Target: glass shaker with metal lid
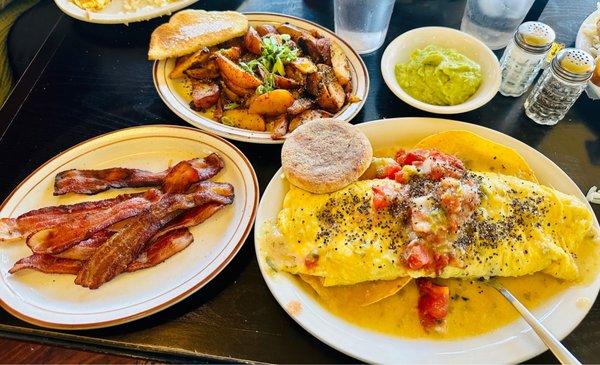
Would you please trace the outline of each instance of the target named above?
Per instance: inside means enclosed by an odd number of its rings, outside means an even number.
[[[525,101],[525,111],[528,117],[539,124],[553,125],[563,118],[585,88],[595,68],[595,61],[590,54],[582,50],[574,48],[566,48],[558,53],[552,61],[551,65],[546,69]]]
[[[555,33],[552,28],[543,23],[534,21],[521,24],[516,31],[512,40],[507,47],[500,61],[502,76],[502,82],[499,90],[502,95],[516,97],[522,95],[530,86],[543,64],[547,53],[550,49],[555,39]]]

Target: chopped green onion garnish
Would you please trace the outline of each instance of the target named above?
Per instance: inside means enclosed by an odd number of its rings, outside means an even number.
[[[226,104],[223,107],[224,110],[229,110],[234,109],[240,106],[238,105],[240,104],[238,104],[234,102]]]

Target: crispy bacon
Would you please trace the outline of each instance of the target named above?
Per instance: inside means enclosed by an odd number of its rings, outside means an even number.
[[[153,246],[157,241],[175,231],[180,231],[185,228],[196,226],[202,223],[224,207],[226,205],[219,203],[208,203],[189,210],[179,215],[157,233],[152,239],[151,245]],[[86,260],[92,256],[96,250],[116,232],[110,229],[106,229],[97,233],[86,240],[80,242],[74,246],[54,256],[64,258],[78,260]],[[233,193],[229,184],[210,183],[217,186],[213,186],[214,191],[219,194],[226,197],[231,197]],[[166,257],[167,258],[179,251],[176,251]],[[223,191],[217,191],[220,187]],[[139,255],[143,255],[146,250]],[[159,254],[164,256],[164,253]]]
[[[202,223],[225,205],[220,203],[208,203],[191,210],[175,220],[169,225],[156,234],[154,239],[138,256],[135,261],[129,264],[126,271],[131,272],[155,266],[181,251],[190,245],[194,239],[188,228]],[[90,258],[102,244],[117,232],[108,229],[99,232],[90,238],[57,255],[35,254],[18,261],[9,272],[13,273],[27,268],[48,273],[59,273],[76,275],[83,266],[83,262]]]
[[[17,261],[9,271],[10,275],[25,269],[31,269],[42,272],[47,273],[68,274],[77,275],[83,266],[85,261],[97,248],[98,242],[103,243],[104,241],[90,239],[81,243],[60,255],[55,256],[44,254],[34,254]],[[141,253],[135,261],[131,263],[127,269],[130,272],[154,266],[160,263],[189,246],[193,241],[193,237],[187,228],[183,228],[171,232],[161,237],[153,243]],[[116,232],[108,231],[103,231],[103,237],[110,233],[109,237]],[[74,254],[65,255],[70,250]],[[85,245],[85,249],[78,248]]]
[[[186,194],[166,194],[159,200],[151,205],[149,209],[135,218],[132,222],[115,234],[96,251],[85,264],[75,280],[76,284],[92,289],[96,289],[119,274],[126,270],[128,265],[135,259],[148,241],[153,236],[177,214],[179,210],[188,209],[211,202],[215,202],[228,205],[233,200],[229,197],[224,197],[210,190],[202,190]]]
[[[225,206],[224,204],[218,203],[208,203],[203,205],[189,210],[179,215],[157,233],[152,240],[156,240],[161,237],[173,231],[194,226],[199,225]],[[54,256],[64,258],[68,258],[82,260],[87,260],[96,250],[99,247],[113,235],[116,231],[109,229],[98,232],[88,239],[80,242],[74,246]],[[209,189],[222,196],[232,199],[233,194],[233,190],[230,184],[205,181],[195,185],[189,192],[195,192],[201,189]]]
[[[194,226],[199,225],[225,206],[224,204],[218,203],[208,203],[203,205],[189,210],[179,215],[157,233],[152,240],[156,240],[165,235],[173,231]],[[74,246],[54,256],[58,257],[82,260],[86,260],[106,241],[117,231],[107,229],[102,231],[98,232],[88,239],[80,242]],[[195,192],[201,189],[209,189],[222,196],[232,199],[233,195],[233,190],[230,184],[205,181],[197,184],[189,190]]]
[[[220,156],[215,153],[212,153],[204,158],[187,161],[181,161],[171,169],[165,178],[161,189],[166,193],[181,193],[186,191],[192,184],[212,178],[223,168],[224,163]]]
[[[91,237],[78,243],[74,246],[54,256],[60,258],[64,258],[78,260],[86,260],[105,242],[117,232],[111,229],[107,229],[102,231],[98,232]]]
[[[142,170],[116,167],[102,170],[73,170],[63,171],[55,176],[54,195],[62,195],[67,193],[94,194],[113,188],[140,187],[148,187],[164,185],[165,179],[171,171],[171,168],[161,172],[150,172]],[[204,158],[198,158],[187,161],[179,162],[188,164],[195,169],[199,180],[204,180],[212,177],[221,170],[223,166],[223,162],[219,156],[214,153]]]
[[[123,194],[114,198],[68,205],[53,206],[39,209],[28,212],[16,218],[4,218],[0,219],[0,241],[17,239],[25,237],[37,231],[71,221],[75,221],[80,219],[91,212],[109,208],[117,204],[135,197],[140,197],[142,193],[137,194]]]
[[[160,231],[157,234],[155,238],[177,229],[199,225],[226,205],[219,203],[209,203],[204,205],[191,209],[181,214]],[[218,183],[207,181],[203,181],[190,188],[190,192],[198,191],[201,189],[209,189],[224,197],[229,198],[231,203],[233,200],[233,188],[230,184],[224,183]]]
[[[71,216],[71,220],[55,226],[35,232],[27,238],[26,243],[32,250],[35,253],[57,254],[73,246],[79,242],[89,238],[94,234],[108,227],[113,224],[128,218],[135,216],[148,209],[152,203],[156,201],[160,198],[161,194],[157,189],[150,189],[144,194],[119,203],[114,205],[109,208],[89,213],[77,218]]]
[[[176,218],[167,226],[157,234],[157,237],[167,234],[172,231],[188,227],[192,227],[200,224],[209,218],[226,205],[219,203],[210,203],[191,209],[180,215]]]
[[[70,274],[75,275],[80,271],[83,265],[83,261],[65,258],[59,258],[45,254],[34,254],[17,261],[9,271],[10,275],[24,269],[32,269],[46,273]]]
[[[62,195],[68,193],[75,193],[92,195],[112,188],[141,187],[145,187],[160,186],[164,178],[167,174],[168,170],[160,172],[151,172],[138,169],[116,167],[102,170],[69,170],[58,173],[55,178],[54,191],[54,195]]]
[[[173,230],[157,239],[148,246],[144,250],[135,260],[128,265],[126,271],[131,272],[155,266],[161,263],[175,254],[181,251],[190,245],[194,239],[188,228],[182,228]]]

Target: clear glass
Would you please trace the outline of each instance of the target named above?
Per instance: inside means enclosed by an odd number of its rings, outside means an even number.
[[[334,12],[335,32],[352,46],[358,53],[363,54],[372,52],[380,48],[384,41],[386,36],[394,5],[395,0],[334,0]]]
[[[467,2],[461,24],[461,30],[470,34],[476,37],[482,41],[493,50],[501,49],[507,45],[518,27],[522,22],[527,13],[535,0],[467,0]]]
[[[531,85],[537,75],[545,60],[547,52],[539,53],[532,53],[525,50],[518,46],[514,40],[511,40],[503,54],[500,63],[502,74],[502,80],[499,91],[502,95],[516,97],[521,96]]]
[[[582,82],[569,82],[555,75],[551,67],[546,69],[527,98],[524,104],[526,115],[536,123],[546,125],[553,125],[562,119],[583,91],[587,84],[587,80]]]

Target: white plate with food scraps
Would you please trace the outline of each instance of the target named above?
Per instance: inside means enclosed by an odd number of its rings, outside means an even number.
[[[575,47],[586,51],[593,55],[595,58],[600,56],[600,29],[597,24],[597,22],[600,18],[600,9],[590,14],[583,22],[578,31],[575,43]],[[595,95],[595,99],[600,98],[600,86],[597,86],[589,82],[588,87],[588,91],[592,91]],[[594,37],[594,32],[596,40],[595,52],[592,50],[593,46],[593,42],[592,37]],[[591,94],[590,97],[594,98]]]
[[[176,11],[184,8],[198,1],[198,0],[111,0],[109,4],[101,10],[95,11],[87,10],[78,6],[70,0],[54,0],[57,6],[66,14],[72,17],[86,22],[104,24],[126,24],[134,22],[143,21],[170,14]]]
[[[520,319],[493,331],[478,336],[449,340],[409,339],[378,333],[347,322],[328,311],[289,274],[271,271],[260,252],[259,234],[264,223],[275,218],[282,207],[283,199],[289,188],[281,168],[267,186],[257,213],[255,235],[255,248],[261,271],[270,290],[283,309],[302,327],[328,345],[348,355],[369,363],[489,363],[491,358],[496,363],[519,363],[548,350],[527,324]],[[584,196],[575,183],[554,163],[535,149],[509,136],[487,128],[467,123],[443,119],[425,118],[391,118],[357,125],[367,135],[376,151],[385,147],[412,146],[424,137],[448,130],[467,130],[516,150],[527,160],[540,182],[565,193],[575,195],[591,209]],[[533,310],[533,314],[559,339],[566,337],[584,318],[594,302],[600,288],[600,276],[588,284],[571,286]],[[595,217],[595,224],[598,229],[598,221]]]
[[[153,68],[153,78],[155,87],[163,102],[176,114],[184,120],[194,126],[214,133],[226,138],[252,143],[273,144],[283,143],[283,140],[272,140],[270,132],[253,131],[226,125],[210,119],[191,109],[189,104],[192,99],[189,90],[189,82],[185,79],[171,79],[167,76],[175,66],[176,58],[166,60],[156,61]],[[352,81],[353,94],[361,100],[354,103],[347,103],[340,111],[335,114],[334,118],[346,121],[350,121],[362,108],[366,100],[369,89],[369,78],[368,71],[361,57],[353,50],[349,44],[328,29],[310,21],[288,15],[271,13],[252,12],[243,14],[248,18],[250,25],[289,23],[305,30],[316,30],[330,38],[341,47],[349,62]]]
[[[7,272],[16,261],[31,254],[23,240],[0,242],[0,305],[10,313],[23,320],[42,327],[65,329],[82,329],[112,326],[147,316],[177,303],[200,289],[215,277],[233,258],[245,241],[252,227],[258,203],[259,193],[256,175],[249,161],[235,146],[224,140],[193,128],[157,125],[130,128],[106,134],[86,141],[67,150],[43,164],[30,175],[9,195],[0,208],[0,217],[15,217],[25,212],[42,207],[108,198],[124,193],[144,189],[116,189],[90,196],[74,194],[53,197],[53,184],[56,173],[68,169],[97,169],[113,167],[128,167],[160,172],[180,161],[216,153],[224,160],[224,168],[211,181],[231,183],[234,187],[235,198],[233,204],[225,207],[200,225],[190,228],[195,240],[190,246],[154,267],[130,273],[123,273],[94,291],[74,284],[74,275],[47,274],[31,270],[23,270],[12,275]]]

